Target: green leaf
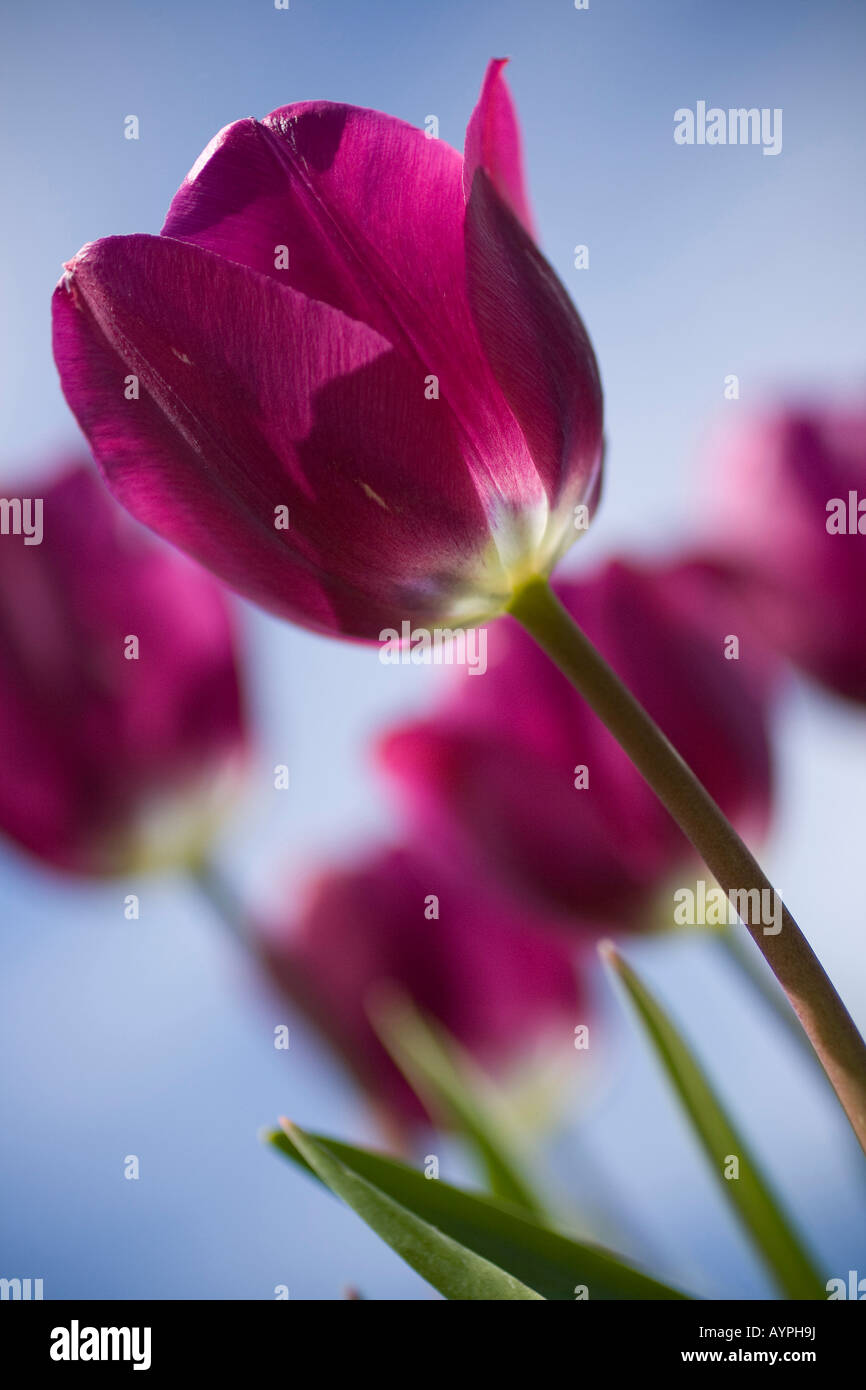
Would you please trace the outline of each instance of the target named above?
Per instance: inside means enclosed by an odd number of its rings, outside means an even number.
[[[574,1300],[578,1286],[585,1286],[592,1300],[640,1299],[645,1300],[681,1299],[686,1295],[651,1278],[601,1247],[576,1241],[532,1221],[525,1214],[491,1198],[466,1192],[436,1179],[429,1179],[405,1163],[317,1135],[303,1137],[350,1173],[435,1230],[548,1300]],[[266,1139],[284,1154],[325,1183],[332,1185],[297,1142],[298,1130],[269,1132]]]
[[[514,1126],[498,1092],[454,1039],[419,1011],[405,994],[391,990],[379,995],[371,1012],[371,1021],[390,1055],[432,1114],[455,1126],[474,1148],[493,1195],[542,1219],[545,1215],[544,1206],[532,1189]]]
[[[791,1299],[826,1299],[826,1291],[823,1279],[780,1206],[770,1186],[714,1092],[708,1080],[673,1023],[630,966],[609,942],[602,944],[601,953],[620,979],[649,1039],[682,1104],[721,1188],[781,1289]],[[739,1159],[739,1177],[726,1179],[723,1172],[731,1155]]]
[[[453,1300],[518,1301],[543,1301],[542,1296],[488,1260],[462,1245],[396,1201],[335,1156],[321,1143],[295,1126],[286,1123],[286,1133],[314,1173],[337,1195],[341,1198],[388,1244],[414,1269],[447,1298]]]

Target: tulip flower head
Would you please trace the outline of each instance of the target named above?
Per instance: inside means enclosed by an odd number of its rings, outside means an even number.
[[[114,505],[91,469],[76,465],[41,487],[45,530],[40,544],[28,546],[12,535],[0,538],[0,751],[4,774],[0,782],[0,831],[39,859],[63,871],[95,876],[186,863],[200,851],[223,813],[245,759],[245,740],[234,638],[224,595],[211,577],[169,548],[156,544]]]
[[[739,601],[757,620],[773,645],[795,664],[836,693],[861,702],[866,699],[866,412],[862,406],[843,409],[793,409],[753,422],[732,436],[723,435],[714,452],[708,487],[713,529],[707,539],[727,571]]]
[[[620,747],[565,678],[517,624],[508,619],[489,630],[490,666],[482,680],[463,679],[436,713],[388,732],[379,746],[382,765],[401,790],[423,836],[447,857],[460,845],[474,857],[474,870],[506,885],[522,902],[562,923],[601,928],[647,926],[652,908],[651,897],[692,860],[686,839]],[[744,834],[762,834],[766,828],[770,809],[769,696],[774,684],[771,665],[734,621],[724,589],[699,562],[647,567],[615,560],[591,576],[557,583],[557,595]]]
[[[549,932],[528,914],[473,887],[471,880],[431,866],[425,855],[412,848],[382,850],[346,868],[328,871],[310,885],[305,904],[294,924],[270,934],[263,951],[274,979],[302,1004],[379,1104],[401,1120],[422,1120],[423,1109],[380,1042],[370,1022],[369,1010],[380,991],[397,989],[440,1025],[485,1067],[500,1074],[557,1038],[571,1049],[578,1010],[577,983],[566,942]]]
[[[585,328],[534,240],[523,178],[518,127],[499,61],[493,61],[468,127],[464,157],[442,141],[380,112],[320,101],[300,103],[229,125],[208,146],[175,196],[161,234],[109,237],[85,246],[69,264],[54,297],[54,343],[63,389],[112,492],[134,515],[264,608],[321,632],[374,641],[385,627],[473,625],[501,612],[524,580],[548,572],[584,527],[599,495],[603,410],[597,367]]]

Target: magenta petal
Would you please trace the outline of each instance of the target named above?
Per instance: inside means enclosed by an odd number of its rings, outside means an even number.
[[[602,453],[602,393],[596,361],[586,330],[556,275],[495,188],[483,167],[474,173],[466,211],[465,238],[470,303],[485,353],[505,398],[519,424],[552,507],[566,509],[581,502],[594,503],[598,491]]]
[[[397,119],[375,111],[325,102],[310,102],[277,109],[262,121],[243,120],[223,130],[206,150],[174,198],[162,235],[187,240],[260,272],[373,328],[416,364],[419,382],[432,373],[464,433],[468,467],[507,469],[508,485],[520,498],[538,484],[521,437],[482,352],[467,300],[463,231],[464,209],[460,155],[446,144]],[[288,254],[288,268],[280,266],[280,247]],[[524,483],[515,472],[521,463],[528,476]]]
[[[422,1119],[423,1111],[374,1034],[366,1010],[377,989],[394,985],[452,1034],[486,1066],[499,1071],[510,1062],[525,1062],[528,1050],[555,1031],[569,1047],[578,1003],[577,984],[567,945],[524,912],[476,887],[468,876],[434,867],[415,848],[383,851],[349,868],[326,873],[313,885],[300,920],[266,942],[266,957],[278,982],[285,980],[290,997],[300,994],[313,1017],[378,1100],[406,1120]],[[438,898],[438,919],[425,916],[430,894]]]
[[[245,738],[234,638],[223,589],[208,575],[166,546],[158,546],[113,503],[92,469],[78,465],[38,489],[43,502],[44,534],[41,544],[30,547],[9,536],[0,544],[0,753],[4,770],[0,785],[0,831],[38,858],[63,871],[92,875],[131,871],[147,861],[177,863],[200,846],[206,817],[217,814],[243,760]],[[138,640],[138,660],[125,657],[130,635]]]
[[[309,627],[375,640],[396,614],[410,619],[439,618],[462,588],[489,538],[486,515],[465,462],[453,418],[442,402],[425,401],[423,380],[378,332],[267,278],[191,245],[161,237],[108,238],[84,249],[55,293],[55,351],[65,391],[114,493],[136,517],[201,561],[243,594]],[[289,507],[289,530],[275,528],[275,508]],[[132,379],[138,378],[139,399],[126,399]]]
[[[770,641],[788,659],[839,695],[866,702],[866,413],[861,402],[846,407],[794,408],[749,424],[720,440],[713,462],[709,507],[713,532],[708,538],[745,609],[756,617]]]
[[[488,65],[479,99],[468,124],[465,138],[463,179],[464,195],[468,202],[476,169],[483,169],[499,195],[522,224],[529,235],[535,238],[535,231],[525,183],[521,139],[518,120],[507,84],[502,74],[508,59],[493,59]]]
[[[489,63],[478,102],[466,131],[463,179],[466,202],[465,243],[470,305],[488,361],[505,398],[519,424],[552,507],[563,510],[582,502],[592,510],[599,494],[602,447],[602,397],[598,369],[588,335],[557,276],[534,244],[532,221],[524,185],[519,125],[503,73],[505,59]]]

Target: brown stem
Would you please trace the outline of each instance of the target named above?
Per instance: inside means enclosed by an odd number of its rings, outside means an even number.
[[[605,724],[692,843],[726,894],[741,890],[769,891],[780,902],[764,872],[710,795],[657,726],[573,620],[543,578],[535,578],[521,588],[508,609],[547,654]],[[862,1147],[866,1153],[866,1045],[834,987],[795,920],[783,904],[781,931],[765,935],[760,922],[744,922],[788,997],[848,1117]]]

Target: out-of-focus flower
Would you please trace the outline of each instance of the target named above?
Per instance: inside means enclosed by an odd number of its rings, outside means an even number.
[[[225,599],[215,580],[183,557],[151,540],[112,503],[94,472],[76,464],[40,489],[44,532],[40,544],[25,545],[21,536],[4,535],[0,546],[0,831],[40,859],[66,872],[97,875],[186,862],[205,846],[241,770],[245,743],[235,645]]]
[[[686,839],[621,749],[575,690],[512,619],[505,619],[489,631],[489,667],[482,679],[465,679],[437,713],[387,733],[379,747],[382,766],[396,779],[425,838],[447,858],[459,843],[474,856],[474,869],[501,881],[537,910],[588,926],[646,926],[650,896],[691,859]],[[646,567],[614,561],[589,577],[556,584],[558,596],[741,831],[747,835],[762,834],[768,822],[771,786],[767,722],[769,696],[774,683],[771,665],[737,619],[712,573],[698,562]]]
[[[477,888],[470,875],[435,868],[413,848],[386,849],[347,868],[328,871],[310,886],[305,904],[286,931],[271,932],[262,947],[273,977],[311,1016],[383,1110],[404,1120],[422,1119],[424,1110],[376,1037],[367,1011],[384,989],[395,987],[457,1039],[485,1068],[500,1074],[545,1045],[555,1033],[570,1047],[578,1008],[577,983],[568,945],[524,913]]]
[[[768,637],[787,658],[839,694],[866,701],[866,410],[862,409],[792,409],[755,421],[734,435],[724,435],[711,460],[707,514],[713,518],[711,539],[728,571],[737,598],[761,624]]]
[[[493,61],[468,127],[465,159],[446,143],[383,113],[325,102],[300,103],[229,125],[215,137],[180,187],[160,235],[110,237],[85,246],[68,265],[54,299],[55,353],[65,393],[113,493],[134,515],[261,605],[317,631],[370,640],[403,622],[468,626],[502,610],[523,579],[549,571],[583,527],[597,500],[601,468],[602,400],[596,362],[583,324],[532,238],[516,120],[499,61]]]

